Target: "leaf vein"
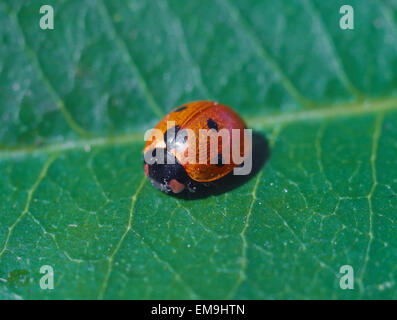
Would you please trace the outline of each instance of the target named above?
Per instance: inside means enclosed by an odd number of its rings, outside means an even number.
[[[364,289],[363,286],[363,280],[366,270],[368,262],[370,258],[370,254],[372,245],[374,239],[373,224],[373,216],[374,216],[372,200],[375,190],[378,184],[377,177],[376,163],[378,150],[378,147],[382,129],[382,126],[384,118],[384,114],[381,114],[376,118],[372,140],[372,147],[370,159],[371,171],[373,183],[371,188],[367,196],[368,202],[368,210],[369,214],[368,221],[368,241],[365,252],[363,263],[359,277],[357,280],[359,285],[360,290],[360,294],[362,294]]]
[[[37,56],[34,52],[28,45],[26,39],[25,34],[19,22],[17,14],[13,12],[8,12],[9,17],[14,23],[16,32],[18,33],[23,43],[22,47],[26,55],[29,59],[33,67],[36,71],[37,76],[44,85],[53,99],[59,111],[60,111],[68,125],[78,134],[83,137],[87,137],[91,135],[75,121],[69,111],[66,107],[64,102],[51,83],[49,78],[46,75],[41,65]]]
[[[122,37],[118,32],[114,22],[112,18],[108,8],[102,0],[98,2],[99,6],[98,7],[101,12],[104,19],[107,24],[108,24],[110,32],[125,60],[137,78],[138,84],[148,103],[153,112],[159,117],[163,117],[164,113],[159,106],[149,88],[142,74],[134,60],[134,59],[125,41]]]
[[[226,10],[235,22],[240,25],[241,29],[245,31],[246,34],[253,42],[257,55],[267,63],[275,74],[280,78],[280,81],[290,95],[299,103],[304,107],[308,109],[312,107],[313,102],[308,99],[301,94],[294,85],[282,69],[278,63],[270,54],[261,42],[250,24],[242,16],[239,11],[235,6],[231,4],[230,0],[226,0],[222,1],[217,0],[217,3],[226,9]]]
[[[32,186],[28,191],[27,195],[27,199],[23,210],[14,222],[8,229],[6,237],[2,247],[0,251],[0,260],[7,248],[10,239],[14,229],[19,223],[27,214],[29,210],[32,198],[37,189],[42,181],[46,176],[49,168],[56,159],[58,155],[54,154],[54,155],[50,156],[44,164],[36,180]]]
[[[193,65],[193,73],[195,77],[197,83],[200,89],[207,99],[209,99],[210,95],[208,88],[204,84],[202,77],[202,72],[199,64],[194,60],[188,45],[183,28],[182,19],[170,8],[168,4],[168,0],[164,0],[165,6],[175,19],[176,21],[177,30],[179,33],[182,40],[182,48],[180,49],[185,56],[186,60]]]
[[[326,120],[344,117],[346,118],[357,117],[365,115],[372,114],[397,111],[397,97],[380,100],[372,100],[356,103],[348,103],[330,106],[325,106],[321,109],[292,112],[288,114],[267,115],[263,116],[258,115],[254,118],[247,118],[247,122],[251,127],[264,129],[277,127],[281,125],[287,126],[289,124],[309,121]],[[143,134],[137,133],[125,134],[107,137],[97,137],[82,139],[74,141],[68,141],[61,143],[51,143],[40,147],[34,146],[25,146],[6,148],[0,149],[0,160],[20,157],[28,155],[36,155],[44,153],[50,154],[52,153],[73,151],[77,149],[84,149],[88,147],[109,147],[117,145],[123,145],[143,142]]]
[[[158,254],[152,247],[148,245],[141,235],[134,230],[131,231],[140,239],[140,240],[151,252],[154,258],[168,270],[174,276],[175,280],[184,286],[186,290],[189,294],[191,299],[199,299],[199,297],[195,292],[186,282],[181,276],[170,263],[160,258]]]
[[[116,245],[115,248],[107,260],[108,260],[108,266],[98,297],[99,299],[103,299],[107,289],[109,281],[113,266],[114,258],[117,253],[122,245],[127,235],[131,229],[134,210],[138,195],[141,191],[146,181],[146,177],[144,176],[141,181],[131,199],[131,203],[127,225],[127,226],[120,239]]]
[[[345,87],[356,99],[361,100],[363,94],[356,88],[354,86],[343,67],[343,63],[341,59],[338,54],[336,47],[329,32],[322,21],[321,16],[317,9],[313,6],[312,0],[304,0],[304,4],[306,8],[307,8],[311,11],[324,38],[328,44],[331,53],[337,65],[337,72],[339,77],[341,81]]]
[[[251,195],[252,199],[246,216],[244,225],[240,234],[241,242],[242,240],[241,256],[239,260],[240,262],[240,272],[239,270],[237,281],[228,295],[229,299],[232,299],[235,295],[238,289],[246,278],[247,258],[247,250],[248,244],[246,238],[246,233],[249,226],[252,213],[253,207],[257,199],[257,189],[261,178],[264,172],[262,171],[258,173]]]

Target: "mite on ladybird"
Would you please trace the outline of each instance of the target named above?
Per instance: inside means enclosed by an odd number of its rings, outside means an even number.
[[[145,135],[146,144],[143,151],[144,155],[144,170],[146,175],[155,187],[167,193],[195,192],[201,186],[211,186],[212,182],[217,181],[232,173],[239,175],[246,175],[250,173],[252,165],[251,157],[252,143],[252,134],[241,117],[229,107],[212,101],[199,101],[186,104],[176,108],[167,115],[157,124],[155,128],[149,131]]]

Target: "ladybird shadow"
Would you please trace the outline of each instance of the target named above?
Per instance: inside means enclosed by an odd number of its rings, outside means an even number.
[[[261,134],[253,131],[252,138],[252,169],[249,175],[234,175],[233,171],[223,178],[218,181],[211,182],[204,185],[202,184],[197,186],[197,190],[194,193],[187,191],[177,194],[169,194],[172,196],[180,199],[189,200],[203,199],[215,195],[219,195],[237,188],[248,182],[250,180],[260,171],[270,157],[270,150],[268,140]]]

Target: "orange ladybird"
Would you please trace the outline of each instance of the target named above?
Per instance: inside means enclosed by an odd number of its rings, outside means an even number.
[[[232,172],[234,168],[242,164],[244,157],[244,131],[246,124],[238,114],[227,106],[211,101],[197,101],[186,104],[175,109],[163,118],[149,134],[144,149],[144,170],[146,175],[155,187],[166,192],[179,193],[186,190],[194,193],[199,185],[209,186],[212,182],[220,179]],[[232,154],[236,148],[241,160],[237,164]],[[215,142],[215,147],[211,147],[211,141]],[[213,141],[210,134],[214,134]],[[233,134],[232,130],[238,132]]]

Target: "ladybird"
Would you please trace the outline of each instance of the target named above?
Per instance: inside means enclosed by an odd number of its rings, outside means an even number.
[[[210,186],[212,182],[216,181],[224,177],[243,164],[247,150],[244,149],[246,125],[242,118],[228,106],[213,101],[196,101],[177,107],[163,118],[145,137],[146,143],[143,151],[144,157],[144,172],[156,188],[168,193],[195,192],[199,186]],[[234,153],[236,149],[240,160],[235,162]],[[211,146],[211,140],[215,144],[215,148]],[[211,139],[211,134],[215,137]]]

